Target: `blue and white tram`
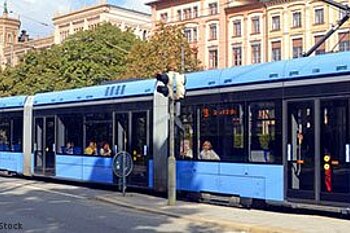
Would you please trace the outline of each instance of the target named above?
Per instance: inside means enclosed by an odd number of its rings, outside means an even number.
[[[350,206],[350,52],[346,52],[305,58],[187,74],[187,95],[182,104],[181,118],[184,130],[177,133],[177,189],[181,191],[201,193],[214,197],[221,195],[250,200],[256,199],[276,204],[303,206],[307,208],[325,207],[329,210],[347,212]],[[0,99],[0,169],[27,175],[48,176],[63,179],[114,184],[118,182],[113,175],[110,156],[103,156],[98,152],[105,144],[109,144],[114,152],[126,150],[133,156],[136,165],[128,184],[166,192],[166,160],[168,153],[167,131],[168,127],[168,101],[156,92],[154,80],[141,80],[49,93],[38,94],[30,97],[14,97]],[[204,159],[201,154],[204,142],[209,143],[219,160]],[[85,150],[92,141],[97,149],[89,156]]]

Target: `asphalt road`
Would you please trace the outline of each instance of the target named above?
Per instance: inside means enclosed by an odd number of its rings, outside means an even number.
[[[191,232],[196,233],[203,232],[207,233],[226,232],[234,232],[227,229],[221,229],[217,226],[209,225],[205,225],[201,223],[190,222],[185,220],[133,210],[107,204],[94,200],[94,196],[99,195],[99,190],[95,190],[82,187],[77,187],[68,185],[48,183],[14,178],[0,177],[0,233],[5,232],[51,233],[66,232],[70,233],[79,232],[85,233],[102,232],[119,232],[123,233],[134,232],[147,232],[151,233],[160,232]]]

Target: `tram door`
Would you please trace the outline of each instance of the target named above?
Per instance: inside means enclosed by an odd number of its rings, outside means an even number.
[[[141,186],[148,186],[148,163],[149,155],[148,151],[149,141],[149,129],[148,120],[149,122],[148,112],[136,112],[118,113],[116,114],[115,133],[115,142],[116,148],[118,152],[123,151],[127,151],[131,155],[134,162],[134,168],[131,174],[128,178],[128,183],[132,185]]]
[[[288,103],[288,133],[287,156],[288,165],[287,170],[288,187],[287,194],[288,198],[315,199],[315,136],[314,113],[314,105],[313,101],[304,101],[302,102],[294,102]]]
[[[35,133],[34,144],[34,174],[40,175],[53,176],[55,173],[55,117],[36,117],[35,120],[35,130],[34,135]]]
[[[320,200],[323,201],[350,202],[350,158],[349,123],[349,101],[346,99],[332,99],[328,100],[320,100],[320,128],[321,132],[320,143],[320,186]]]

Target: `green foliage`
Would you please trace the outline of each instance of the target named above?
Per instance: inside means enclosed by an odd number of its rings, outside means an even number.
[[[176,66],[176,70],[181,70],[181,51],[183,46],[184,52],[184,72],[200,70],[201,69],[199,60],[196,57],[195,52],[196,48],[191,48],[183,34],[183,27],[177,26],[165,26],[164,24],[160,24],[149,39],[148,41],[140,41],[134,45],[127,58],[127,68],[122,76],[127,77],[148,77],[153,78],[154,73],[166,71],[168,66],[171,64]]]
[[[119,78],[121,73],[125,73],[127,53],[138,40],[131,31],[123,32],[118,28],[110,24],[103,24],[94,30],[82,31],[67,38],[63,44],[53,46],[52,49],[32,51],[25,55],[22,62],[14,68],[7,67],[0,75],[0,96],[18,95],[22,94],[29,95],[37,93],[95,85],[105,81]]]

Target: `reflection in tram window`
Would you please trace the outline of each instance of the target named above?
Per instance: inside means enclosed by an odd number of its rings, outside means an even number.
[[[10,139],[10,131],[11,133],[10,125],[10,120],[6,118],[2,118],[0,124],[0,150],[3,151],[9,151]]]
[[[280,126],[276,123],[277,115],[280,111],[280,107],[276,108],[275,103],[273,102],[259,102],[257,103],[253,103],[249,105],[250,113],[250,148],[249,161],[254,162],[258,162],[273,163],[281,160],[280,150],[279,149],[280,141],[279,141],[281,133]]]
[[[0,117],[0,151],[4,151],[21,152],[22,150],[22,146],[23,118],[16,118]]]

